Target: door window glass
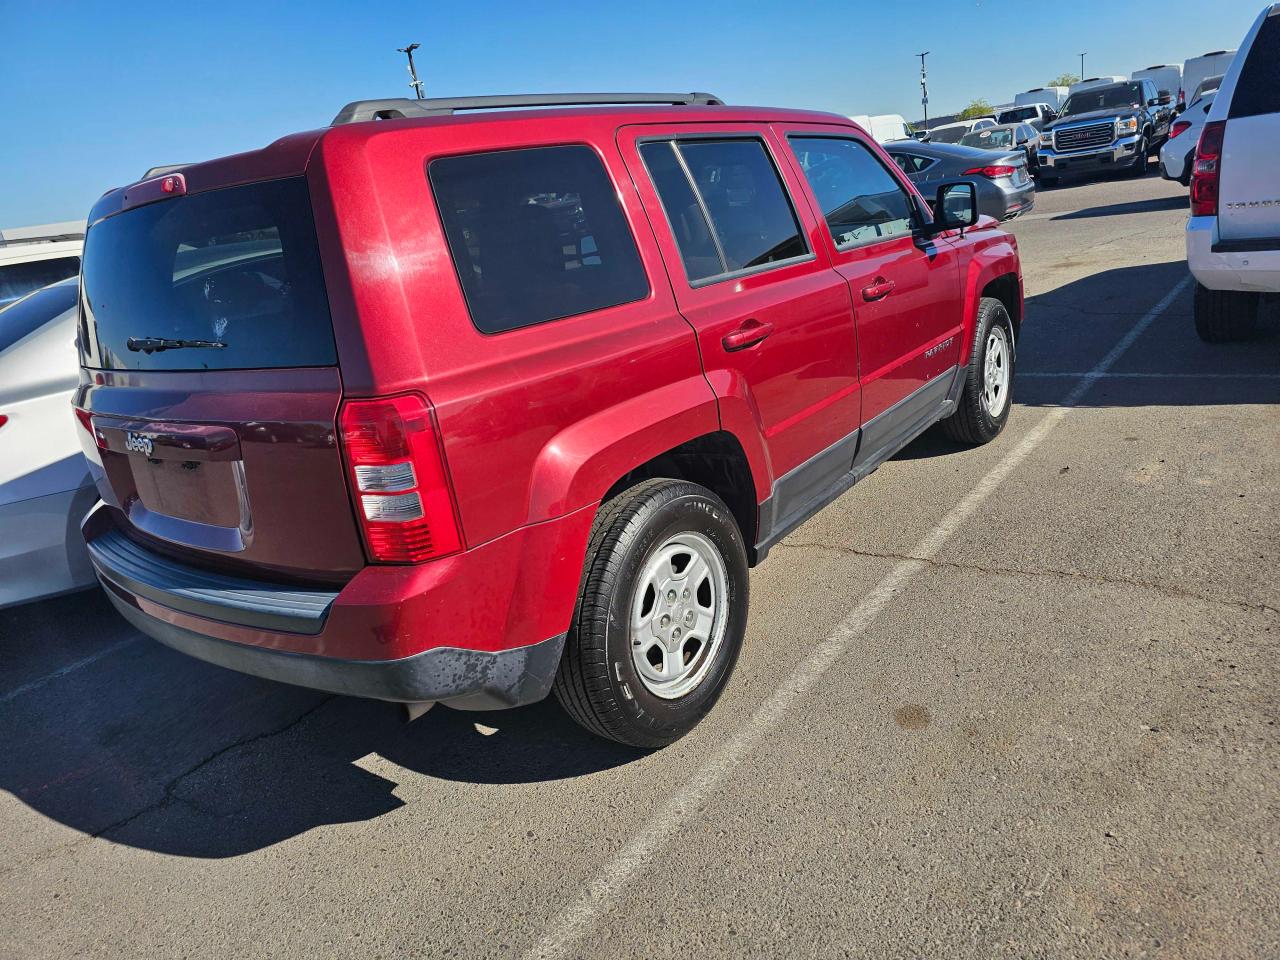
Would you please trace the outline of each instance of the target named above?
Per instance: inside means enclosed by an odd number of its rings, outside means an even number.
[[[790,142],[819,203],[824,217],[837,247],[843,249],[864,245],[909,234],[914,226],[911,199],[898,182],[862,143],[850,139],[815,137],[792,137]]]

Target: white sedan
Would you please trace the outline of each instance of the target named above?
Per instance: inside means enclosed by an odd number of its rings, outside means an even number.
[[[76,345],[78,277],[42,288],[0,310],[0,608],[94,585],[95,580],[78,526],[97,497],[76,435],[77,426],[70,401],[78,381],[79,365]]]

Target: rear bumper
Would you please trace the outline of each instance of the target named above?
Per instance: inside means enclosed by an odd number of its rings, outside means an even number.
[[[502,709],[540,700],[549,692],[572,613],[593,511],[589,509],[525,528],[463,553],[414,566],[368,566],[342,587],[301,587],[216,573],[177,562],[124,537],[110,508],[99,505],[85,521],[84,532],[97,576],[120,613],[142,632],[189,655],[252,675],[340,694],[403,702],[442,701],[464,709]]]
[[[1251,243],[1222,243],[1218,237],[1218,218],[1211,216],[1194,216],[1189,218],[1186,233],[1187,257],[1190,270],[1198,282],[1209,289],[1269,293],[1280,293],[1280,241]]]
[[[1083,175],[1131,167],[1139,161],[1137,147],[1141,137],[1133,136],[1119,139],[1105,148],[1066,152],[1060,152],[1050,147],[1041,147],[1039,151],[1040,173],[1054,176]]]

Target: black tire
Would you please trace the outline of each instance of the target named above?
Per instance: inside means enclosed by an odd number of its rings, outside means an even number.
[[[654,479],[637,484],[603,504],[592,527],[576,609],[554,686],[555,695],[568,714],[591,733],[632,746],[651,749],[666,746],[690,731],[716,704],[735,666],[745,633],[749,599],[747,554],[742,534],[730,510],[714,493],[698,485],[680,480]],[[724,565],[727,587],[723,608],[724,632],[717,648],[707,647],[708,662],[697,685],[680,697],[668,700],[650,691],[631,657],[631,614],[640,580],[650,557],[673,537],[683,533],[698,534],[717,551]]]
[[[1149,167],[1149,162],[1150,148],[1145,135],[1140,141],[1137,147],[1137,158],[1131,168],[1131,173],[1135,178],[1144,176],[1148,173]]]
[[[973,445],[985,444],[998,436],[1006,424],[1012,404],[1010,395],[1014,377],[1014,361],[1016,350],[1012,323],[1007,310],[1001,301],[991,298],[981,298],[969,362],[960,374],[964,379],[964,386],[954,413],[942,421],[943,430],[952,440]],[[988,408],[984,390],[986,356],[992,327],[1002,327],[1006,338],[1008,371],[1006,394],[998,415],[992,416]]]
[[[1259,294],[1252,292],[1212,290],[1196,283],[1193,305],[1194,318],[1197,335],[1205,342],[1218,343],[1249,339],[1257,330],[1260,301]]]

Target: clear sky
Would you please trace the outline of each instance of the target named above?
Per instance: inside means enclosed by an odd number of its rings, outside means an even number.
[[[350,99],[410,95],[400,46],[419,41],[418,66],[429,96],[574,90],[706,90],[734,103],[818,108],[849,114],[902,113],[909,121],[920,118],[917,52],[929,50],[930,114],[955,112],[976,96],[998,103],[1067,71],[1079,72],[1079,51],[1087,51],[1087,75],[1118,74],[1239,44],[1263,0],[874,0],[704,3],[670,0],[625,3],[498,0],[415,2],[184,0],[154,3],[64,3],[57,0],[0,0],[0,79],[4,108],[0,158],[0,228],[80,218],[104,190],[136,179],[151,165],[198,160],[259,147],[284,134],[324,125]]]

